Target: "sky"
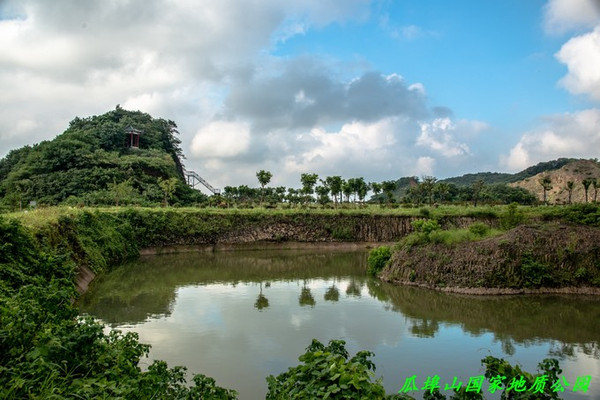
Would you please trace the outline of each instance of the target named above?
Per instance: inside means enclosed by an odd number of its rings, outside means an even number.
[[[441,178],[482,171],[516,172],[536,163],[562,157],[597,158],[600,152],[600,0],[220,0],[216,1],[176,0],[0,0],[0,158],[12,149],[50,139],[63,132],[73,118],[104,114],[119,105],[127,110],[138,110],[177,122],[188,169],[196,171],[216,187],[245,184],[257,187],[256,172],[262,169],[273,172],[272,185],[299,187],[301,173],[363,177],[368,181],[382,181],[407,176],[431,175]]]

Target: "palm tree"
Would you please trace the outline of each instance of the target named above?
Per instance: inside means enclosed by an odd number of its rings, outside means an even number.
[[[543,198],[544,204],[547,204],[547,191],[551,190],[552,188],[552,182],[550,176],[547,175],[539,179],[540,184],[543,188]]]
[[[589,188],[593,181],[592,179],[587,178],[583,180],[582,183],[584,187],[585,195],[585,202],[588,203],[588,192]]]
[[[567,181],[567,188],[569,195],[568,200],[568,204],[571,204],[573,188],[574,188],[574,182],[572,181]]]

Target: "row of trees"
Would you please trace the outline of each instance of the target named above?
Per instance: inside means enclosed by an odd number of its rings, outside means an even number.
[[[364,202],[370,190],[376,195],[384,192],[390,203],[394,197],[393,191],[397,189],[396,181],[385,181],[381,183],[373,182],[367,183],[363,177],[344,179],[340,176],[328,176],[323,179],[319,179],[318,174],[310,173],[304,173],[300,175],[301,188],[271,187],[267,186],[270,182],[273,175],[270,171],[261,170],[256,173],[260,188],[253,188],[243,185],[237,187],[225,186],[223,194],[226,200],[238,203],[245,203],[258,201],[262,204],[266,202],[271,203],[288,202],[294,204],[305,204],[317,202],[323,205],[332,203],[337,207],[338,203]]]
[[[585,196],[585,203],[589,203],[588,193],[591,186],[594,190],[593,202],[597,202],[598,189],[600,188],[600,179],[596,178],[586,178],[581,181],[582,186],[583,185]],[[553,188],[552,183],[551,177],[546,175],[540,178],[538,182],[542,186],[543,192],[543,202],[547,204],[547,192]],[[564,189],[566,189],[568,193],[568,199],[567,203],[572,205],[572,196],[575,185],[575,181],[567,181]]]
[[[316,300],[311,291],[311,288],[307,286],[307,280],[305,279],[298,298],[298,304],[301,306],[307,306],[314,307],[316,304]],[[346,295],[349,296],[360,297],[362,289],[364,285],[362,282],[352,279],[348,284],[345,291]],[[260,281],[260,291],[254,304],[254,307],[260,311],[269,307],[269,300],[263,293],[263,283]],[[334,302],[339,301],[340,295],[340,291],[334,282],[332,286],[328,287],[324,295],[324,300]],[[270,287],[271,283],[266,281],[265,288]]]
[[[229,203],[240,204],[259,203],[276,204],[285,202],[296,205],[304,205],[317,202],[322,205],[332,204],[335,208],[341,203],[365,203],[370,192],[369,202],[389,205],[400,202],[417,206],[456,203],[470,203],[476,206],[480,203],[509,203],[532,204],[536,202],[536,196],[522,188],[514,188],[504,184],[487,185],[481,179],[468,186],[460,186],[445,182],[438,182],[437,178],[431,176],[404,178],[396,181],[368,182],[362,177],[344,179],[340,176],[330,176],[320,179],[318,174],[304,173],[300,176],[301,188],[269,187],[273,175],[270,171],[260,170],[256,174],[260,188],[254,188],[244,185],[235,187],[229,186],[224,188],[223,197]]]

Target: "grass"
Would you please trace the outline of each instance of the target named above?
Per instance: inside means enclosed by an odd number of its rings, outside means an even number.
[[[486,205],[477,207],[457,205],[444,205],[437,207],[406,208],[401,206],[396,208],[383,207],[379,205],[368,204],[364,205],[344,204],[337,208],[324,208],[314,205],[307,207],[292,207],[288,208],[286,203],[283,207],[271,208],[258,207],[250,208],[227,208],[207,207],[203,208],[191,207],[172,207],[168,208],[156,207],[133,207],[129,206],[117,207],[71,207],[67,206],[41,207],[37,209],[2,214],[7,218],[17,219],[27,226],[32,227],[39,227],[56,220],[61,216],[76,216],[86,211],[98,211],[104,213],[118,213],[128,209],[143,210],[149,212],[161,213],[168,210],[184,214],[223,215],[295,215],[307,213],[321,215],[392,215],[436,219],[441,219],[445,217],[465,217],[489,219],[501,218],[508,212],[509,206],[505,205],[498,205],[492,206]],[[516,210],[527,220],[550,220],[564,217],[573,222],[579,222],[576,218],[571,216],[578,213],[582,206],[517,206]],[[589,204],[586,208],[594,208],[597,216],[599,206]],[[425,209],[427,216],[423,215]]]

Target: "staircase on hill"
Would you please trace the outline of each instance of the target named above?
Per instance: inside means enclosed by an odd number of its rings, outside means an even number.
[[[187,184],[191,187],[195,189],[197,184],[200,183],[204,186],[215,195],[220,195],[221,191],[220,189],[215,188],[211,185],[194,171],[189,171],[184,169],[183,172],[186,179]]]

